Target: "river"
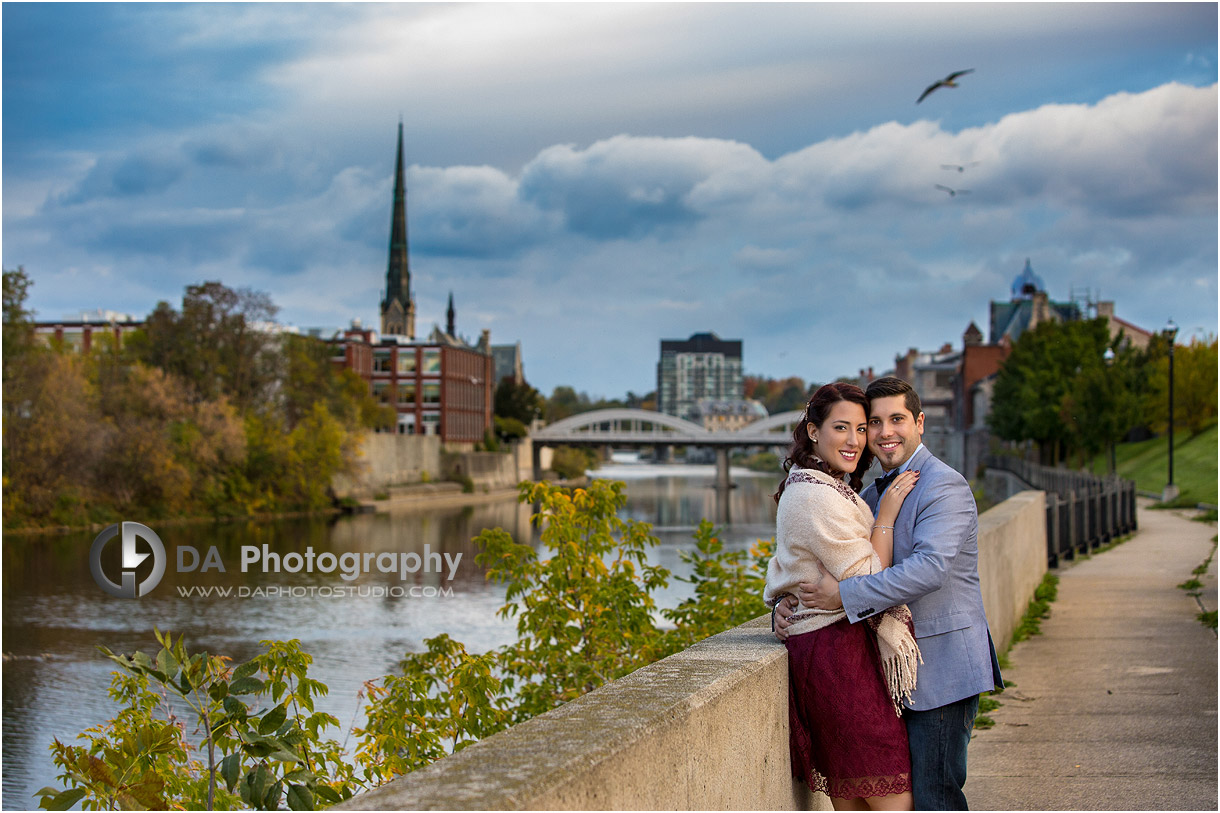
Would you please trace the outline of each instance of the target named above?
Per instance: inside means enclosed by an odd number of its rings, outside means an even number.
[[[471,539],[486,527],[504,527],[517,540],[535,543],[527,509],[510,497],[490,504],[441,510],[429,509],[331,519],[288,519],[265,522],[152,526],[171,554],[188,544],[199,551],[202,564],[211,545],[225,571],[178,573],[172,563],[155,589],[138,600],[113,598],[97,587],[88,565],[93,533],[25,537],[10,535],[4,540],[3,597],[3,809],[25,809],[38,806],[32,794],[45,785],[59,786],[48,747],[54,737],[70,744],[80,731],[113,717],[116,708],[106,693],[113,664],[96,649],[100,644],[125,654],[139,649],[155,655],[154,628],[185,635],[189,650],[229,655],[238,663],[258,653],[260,640],[297,638],[314,659],[309,675],[331,689],[317,707],[338,717],[345,731],[329,730],[328,736],[342,741],[350,724],[361,719],[357,694],[365,681],[390,672],[405,652],[423,650],[422,640],[446,632],[476,653],[513,641],[516,624],[495,615],[504,600],[504,587],[486,581]],[[713,466],[651,465],[624,462],[608,464],[593,475],[627,482],[628,502],[621,516],[652,523],[660,544],[650,552],[650,562],[684,575],[678,551],[693,549],[692,531],[702,517],[717,517]],[[729,549],[745,548],[774,533],[774,504],[770,498],[779,477],[734,468],[729,517],[720,535]],[[397,573],[368,572],[348,582],[339,567],[328,573],[286,572],[290,552],[305,557],[311,548],[315,555],[372,554],[393,551],[406,568],[428,560],[439,567],[420,566],[403,581]],[[243,547],[279,556],[281,573],[265,573],[253,564],[246,574],[239,569]],[[657,597],[660,607],[672,607],[691,594],[690,585],[673,579]]]

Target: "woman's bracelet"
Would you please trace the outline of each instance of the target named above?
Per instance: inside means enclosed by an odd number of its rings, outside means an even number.
[[[883,530],[888,530],[893,531],[895,526],[879,525],[874,525],[873,530],[881,529]]]
[[[782,593],[777,599],[771,610],[771,622],[772,632],[774,633],[776,629],[775,626],[775,617],[779,604],[792,594],[786,593]]]

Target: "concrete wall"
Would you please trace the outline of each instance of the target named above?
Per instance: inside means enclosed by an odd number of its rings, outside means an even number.
[[[810,808],[813,799],[803,784],[791,780],[788,750],[786,649],[770,634],[769,618],[762,618],[706,640],[682,652],[645,667],[572,702],[473,745],[452,756],[334,807],[349,810],[507,809],[738,809],[785,810]],[[831,809],[822,796],[820,809]]]
[[[368,432],[361,437],[361,452],[356,475],[337,475],[331,484],[338,495],[368,498],[393,486],[446,479],[460,472],[470,475],[478,491],[512,488],[522,479],[528,479],[529,475],[521,476],[521,452],[498,453],[480,452],[444,452],[440,437],[435,435],[409,435]],[[524,454],[526,471],[532,465],[528,446]]]
[[[509,488],[515,488],[519,481],[516,457],[510,453],[488,452],[462,452],[442,454],[442,466],[444,475],[448,480],[468,476],[472,479],[476,490],[482,491]]]
[[[513,444],[511,450],[516,462],[518,480],[533,480],[535,475],[533,469],[533,440],[528,437],[520,439]],[[550,468],[552,464],[554,449],[548,446],[540,448],[540,460],[541,466],[544,471]]]
[[[389,486],[421,482],[426,476],[434,481],[442,478],[441,441],[439,436],[413,435],[367,432],[361,437],[361,453],[357,472],[353,475],[338,475],[331,484],[339,496],[369,497]]]
[[[791,779],[788,742],[786,650],[771,634],[767,616],[708,639],[680,653],[650,665],[559,708],[500,733],[447,758],[335,807],[348,810],[407,809],[830,809],[829,800]],[[1024,492],[980,517],[980,573],[985,604],[998,649],[1003,649],[1046,569],[1042,492]]]
[[[1031,487],[1015,474],[995,467],[988,467],[985,472],[983,484],[985,496],[994,504],[1000,503],[1021,492]]]
[[[1004,652],[1037,587],[1048,570],[1045,517],[1045,493],[1040,491],[1022,491],[980,515],[978,537],[980,582],[987,616],[997,651]]]

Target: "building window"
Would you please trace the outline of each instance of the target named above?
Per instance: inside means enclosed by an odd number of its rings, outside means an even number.
[[[431,348],[423,350],[422,368],[422,372],[426,374],[432,374],[439,373],[441,369],[441,352],[439,348]]]
[[[407,350],[399,349],[397,359],[397,371],[399,375],[409,374],[414,373],[416,366],[416,351],[412,348]]]
[[[416,397],[416,385],[414,381],[399,381],[397,386],[398,394],[398,403],[406,405],[414,404]]]
[[[425,404],[439,404],[441,400],[441,387],[439,382],[429,382],[422,385],[422,402]]]
[[[373,366],[374,373],[387,373],[391,372],[391,349],[374,349]]]
[[[437,413],[424,413],[422,417],[423,434],[428,435],[435,435],[439,433],[440,423],[440,415]]]
[[[377,381],[373,383],[373,394],[378,403],[389,405],[393,403],[392,399],[394,390],[389,382],[381,381]]]

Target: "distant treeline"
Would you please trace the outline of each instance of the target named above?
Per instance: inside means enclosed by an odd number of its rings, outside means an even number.
[[[140,330],[125,335],[122,344],[96,333],[90,353],[36,341],[30,312],[24,308],[31,281],[21,268],[3,273],[3,514],[5,527],[80,525],[130,518],[152,519],[175,516],[235,515],[325,508],[331,501],[329,486],[332,476],[351,467],[360,431],[393,423],[393,414],[373,400],[366,383],[351,371],[332,368],[330,347],[317,339],[267,330],[278,311],[266,294],[210,282],[186,287],[180,311],[161,301]]]

